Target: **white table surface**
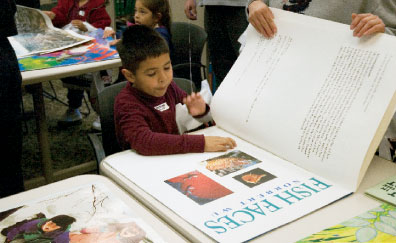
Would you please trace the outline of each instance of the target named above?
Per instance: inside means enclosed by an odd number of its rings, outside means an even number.
[[[252,242],[287,243],[298,241],[305,237],[346,220],[352,218],[381,204],[381,203],[363,194],[365,190],[396,174],[396,164],[375,156],[368,169],[357,191],[348,197],[339,200],[295,221],[266,233],[252,240]],[[108,163],[117,159],[117,155],[121,153],[131,153],[131,151],[124,151],[105,158],[100,165],[100,170],[102,174],[112,179],[127,191],[133,195],[140,201],[182,234],[191,241],[198,242],[210,242],[213,240],[183,219],[160,202],[144,191],[131,181],[109,166]]]
[[[139,217],[151,226],[162,238],[168,242],[186,242],[186,240],[179,234],[146,208],[140,204],[131,196],[106,177],[98,175],[81,175],[53,183],[37,188],[17,194],[1,199],[0,200],[0,212],[20,206],[25,205],[30,201],[34,201],[48,195],[53,194],[72,189],[73,187],[77,187],[89,183],[100,183],[105,185],[111,192],[128,206],[137,217]]]

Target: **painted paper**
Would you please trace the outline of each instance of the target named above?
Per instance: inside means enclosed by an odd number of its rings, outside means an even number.
[[[392,242],[396,242],[396,208],[388,204],[382,204],[382,205],[332,227],[323,230],[296,242],[297,243],[312,243],[316,242],[331,243],[357,242],[363,243],[368,242],[373,243]]]
[[[29,202],[20,207],[7,209],[0,213],[0,239],[4,242],[88,242],[94,243],[107,242],[164,242],[153,229],[131,211],[124,202],[114,196],[105,185],[99,183],[97,184],[89,184],[52,195],[47,195],[37,200]]]

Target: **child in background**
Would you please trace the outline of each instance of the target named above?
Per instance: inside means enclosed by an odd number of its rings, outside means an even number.
[[[166,41],[171,51],[172,51],[173,47],[171,40],[170,28],[171,24],[170,10],[170,6],[168,0],[136,0],[135,5],[135,9],[134,18],[127,22],[127,26],[136,25],[144,25],[153,29],[157,31]],[[109,30],[105,30],[104,37],[113,36],[115,39],[115,32],[111,29],[107,29]],[[115,44],[118,40],[113,43]]]
[[[81,31],[86,32],[88,31],[88,25],[85,24],[86,22],[96,28],[100,28],[104,29],[111,25],[111,19],[106,11],[105,6],[106,5],[105,0],[59,0],[57,5],[50,11],[42,11],[49,16],[55,27],[62,28],[69,24],[77,28]],[[67,96],[69,108],[64,115],[58,122],[59,126],[66,127],[81,124],[82,120],[82,116],[79,110],[84,96],[84,89],[70,89],[69,87]],[[63,78],[62,81],[67,84],[77,85],[91,81],[77,76],[73,77]],[[93,127],[100,130],[100,122],[95,121]]]
[[[233,148],[237,145],[232,138],[198,135],[179,134],[175,114],[175,106],[179,103],[185,103],[191,116],[205,122],[211,120],[208,106],[199,94],[193,93],[189,96],[173,82],[173,75],[168,46],[156,31],[143,25],[135,25],[127,28],[121,40],[116,44],[123,66],[121,71],[128,81],[126,86],[118,95],[115,100],[114,110],[116,134],[121,147],[125,149],[134,149],[137,153],[145,155],[160,155],[195,152],[225,151]]]
[[[42,11],[49,16],[52,22],[55,27],[61,28],[70,23],[77,28],[82,31],[86,31],[88,30],[84,23],[85,22],[89,23],[96,28],[101,28],[103,29],[111,24],[111,20],[105,8],[105,0],[59,0],[57,5],[50,11]]]

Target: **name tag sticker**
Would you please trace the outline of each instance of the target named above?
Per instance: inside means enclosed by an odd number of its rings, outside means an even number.
[[[80,9],[79,14],[80,16],[84,16],[85,15],[85,11],[81,10]]]
[[[169,107],[166,102],[159,105],[154,107],[156,110],[161,111],[161,112],[169,109]]]

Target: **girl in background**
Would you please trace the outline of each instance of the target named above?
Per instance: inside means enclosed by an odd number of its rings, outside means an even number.
[[[170,6],[168,0],[136,0],[135,5],[135,12],[133,17],[127,23],[128,26],[136,24],[139,25],[144,25],[153,29],[157,31],[166,41],[169,47],[171,52],[173,48],[171,40],[170,28],[171,24],[170,10]],[[104,37],[112,36],[115,37],[115,32],[111,29],[105,29]],[[111,44],[114,44],[119,41],[117,40]]]
[[[136,0],[134,14],[127,23],[127,26],[136,25],[144,25],[153,29],[159,33],[166,41],[168,45],[171,56],[173,49],[173,45],[171,41],[171,28],[170,5],[168,0]],[[120,40],[115,38],[115,31],[111,27],[107,27],[104,32],[103,38],[106,38],[112,36],[115,40],[109,44],[114,45]],[[126,80],[120,71],[117,81],[114,83],[120,82]]]
[[[88,30],[84,23],[87,22],[96,28],[101,28],[103,29],[111,24],[111,19],[106,11],[105,6],[105,0],[81,0],[77,1],[73,0],[59,0],[57,5],[50,11],[42,11],[49,16],[53,23],[55,27],[62,28],[66,25],[70,23],[77,28],[82,31],[86,31]]]

